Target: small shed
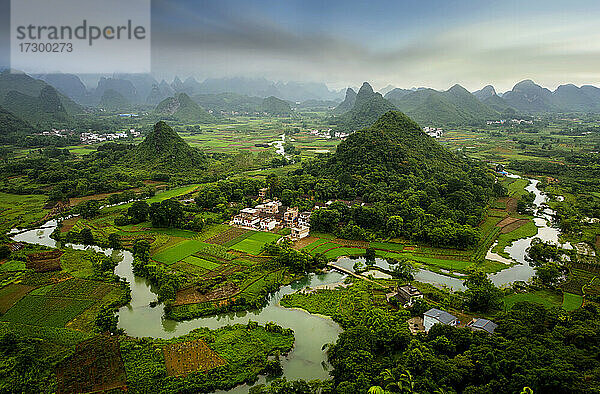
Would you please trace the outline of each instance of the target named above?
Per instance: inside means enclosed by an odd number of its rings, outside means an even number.
[[[479,319],[474,319],[466,326],[475,331],[484,331],[490,334],[493,334],[498,325],[495,323],[487,319],[481,318],[477,318]]]

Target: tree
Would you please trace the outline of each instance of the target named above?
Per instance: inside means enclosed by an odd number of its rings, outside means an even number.
[[[374,264],[376,256],[376,252],[374,248],[370,248],[370,247],[365,250],[365,256],[367,265],[371,265]]]
[[[111,233],[108,237],[109,247],[113,249],[120,249],[121,247],[121,239],[119,234],[115,233]]]
[[[0,245],[0,259],[5,259],[9,257],[11,253],[11,250],[8,245]]]
[[[559,280],[562,276],[562,272],[557,263],[552,262],[548,262],[540,265],[537,265],[534,269],[536,273],[536,277],[541,281],[541,283],[547,286],[555,286]]]
[[[313,212],[311,216],[311,230],[325,232],[332,232],[337,226],[341,219],[341,215],[338,210],[326,209],[318,209]]]
[[[101,332],[107,332],[116,333],[119,331],[117,327],[118,323],[118,316],[114,312],[113,308],[103,305],[95,318],[95,323],[98,328]]]
[[[168,227],[179,228],[183,223],[183,207],[181,203],[174,199],[168,199],[161,202],[152,203],[149,210],[149,216],[154,227]]]
[[[93,234],[90,228],[85,228],[80,231],[79,236],[81,240],[82,243],[86,245],[91,245],[94,243],[94,239]]]
[[[97,200],[90,200],[82,203],[77,206],[76,211],[80,214],[82,218],[87,219],[95,217],[99,213],[100,207],[100,202]]]
[[[135,224],[143,222],[147,220],[150,208],[146,201],[135,201],[128,209],[127,214],[131,219],[131,223]]]
[[[139,259],[144,262],[148,262],[149,260],[150,252],[150,245],[148,241],[144,239],[143,239],[135,241],[133,247],[133,253],[134,257]]]
[[[467,288],[465,292],[466,299],[466,303],[470,310],[483,312],[500,308],[502,304],[502,293],[491,281],[483,271],[475,269],[476,270],[471,270],[464,283]]]

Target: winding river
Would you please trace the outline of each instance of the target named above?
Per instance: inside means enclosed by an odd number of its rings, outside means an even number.
[[[345,276],[336,272],[319,275],[311,274],[303,279],[281,288],[270,296],[268,304],[260,310],[223,314],[181,322],[174,321],[164,317],[162,307],[149,307],[150,302],[156,300],[155,290],[146,279],[134,275],[132,271],[132,254],[127,251],[118,251],[92,246],[68,244],[67,246],[77,249],[92,249],[104,253],[119,262],[115,270],[116,274],[128,280],[131,287],[132,302],[118,310],[119,327],[124,329],[130,336],[169,338],[185,335],[195,328],[204,327],[215,329],[229,324],[246,323],[250,320],[263,324],[270,321],[294,330],[296,339],[294,349],[281,360],[284,374],[289,379],[323,379],[328,377],[326,356],[321,347],[327,343],[333,343],[342,330],[340,326],[329,318],[313,315],[301,310],[283,308],[278,304],[282,297],[307,286],[313,287],[342,282]],[[518,264],[490,276],[493,282],[499,286],[519,280],[527,280],[533,275],[533,271],[525,261],[525,251],[534,237],[529,237],[515,242],[506,248],[506,252]],[[559,231],[550,226],[552,211],[545,207],[546,197],[537,187],[538,181],[532,179],[526,190],[535,193],[537,236],[546,241],[558,242]],[[15,241],[26,242],[53,247],[60,246],[49,236],[57,226],[57,221],[53,220],[36,229],[30,230],[12,230],[10,235]],[[421,269],[415,274],[416,280],[443,286],[456,290],[464,290],[464,285],[460,279]],[[350,270],[356,261],[364,261],[364,258],[354,259],[342,257],[335,263]],[[239,386],[227,392],[234,393],[247,392],[248,386]],[[384,259],[376,259],[376,265],[387,269],[391,268]],[[265,382],[265,378],[261,377],[258,382]]]

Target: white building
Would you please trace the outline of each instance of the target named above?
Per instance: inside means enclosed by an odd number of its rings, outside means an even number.
[[[243,220],[243,226],[257,228],[259,227],[260,219],[260,218],[252,216],[245,216]]]
[[[452,326],[456,326],[459,322],[457,318],[447,312],[434,308],[433,308],[424,313],[424,326],[426,333],[436,324],[443,324]]]
[[[266,214],[274,215],[274,214],[278,213],[279,209],[279,208],[282,204],[278,201],[269,201],[262,204],[256,205],[255,209]]]
[[[294,239],[301,239],[306,237],[309,235],[310,229],[309,227],[292,227],[291,230],[291,237]]]
[[[277,222],[275,219],[269,218],[265,218],[267,219],[262,219],[260,222],[260,229],[263,231],[269,231],[273,230],[276,226]]]
[[[311,212],[306,211],[301,213],[300,213],[298,217],[298,222],[299,226],[304,227],[308,227],[310,226],[310,222]]]

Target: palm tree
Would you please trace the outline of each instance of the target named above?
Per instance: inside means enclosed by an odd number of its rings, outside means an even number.
[[[415,384],[411,374],[409,370],[405,370],[405,371],[400,377],[401,388],[401,392],[410,394],[414,394],[415,393],[414,388]]]
[[[381,374],[383,378],[383,380],[385,384],[385,389],[391,391],[397,391],[395,389],[400,392],[402,392],[402,384],[396,380],[396,379],[393,372],[389,369],[385,369]]]
[[[368,394],[385,394],[386,392],[384,389],[379,386],[371,386],[368,391]]]

